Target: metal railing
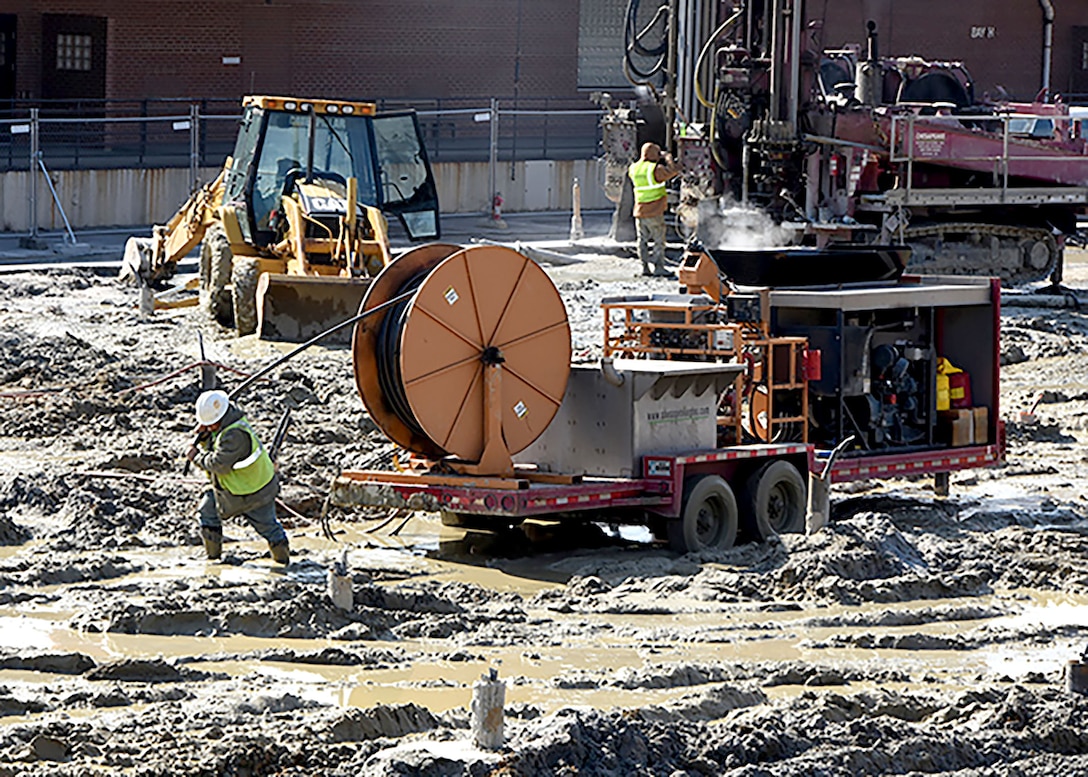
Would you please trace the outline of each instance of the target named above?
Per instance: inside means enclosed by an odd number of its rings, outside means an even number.
[[[1061,179],[1061,170],[1053,165],[1068,166],[1073,158],[1088,159],[1085,155],[1072,156],[1074,152],[1067,148],[1023,144],[1019,141],[1075,141],[1071,135],[1073,120],[1069,116],[1011,113],[980,116],[962,115],[911,115],[893,116],[888,141],[890,163],[906,165],[905,189],[909,196],[913,186],[915,163],[947,164],[961,167],[974,165],[973,169],[991,175],[993,188],[1008,191],[1010,177],[1017,177],[1014,163],[1039,164],[1049,168],[1045,176]],[[965,154],[965,146],[974,150]],[[1041,177],[1040,168],[1033,177]],[[1022,122],[1014,129],[1014,122]],[[986,146],[993,147],[987,154]]]
[[[35,168],[38,157],[47,159],[50,170],[189,167],[193,171],[200,167],[218,167],[233,150],[240,110],[235,100],[147,100],[137,101],[24,102],[6,101],[0,104],[0,172]],[[409,108],[416,109],[431,162],[460,162],[587,159],[597,156],[600,140],[599,111],[578,98],[483,98],[378,101],[379,112]],[[490,126],[495,101],[498,119],[495,127]],[[32,136],[39,140],[36,151],[29,146]]]

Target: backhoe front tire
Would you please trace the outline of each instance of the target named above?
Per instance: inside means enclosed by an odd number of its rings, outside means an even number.
[[[256,294],[260,270],[258,262],[253,259],[240,258],[233,263],[231,293],[235,326],[239,336],[251,334],[257,331],[258,320]]]
[[[231,280],[233,257],[227,237],[219,225],[213,225],[207,231],[201,246],[200,263],[200,294],[201,306],[215,321],[224,326],[232,326],[232,302],[229,287]]]

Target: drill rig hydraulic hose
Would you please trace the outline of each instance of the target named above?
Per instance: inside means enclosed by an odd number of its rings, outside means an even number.
[[[656,75],[666,68],[668,55],[668,26],[671,22],[668,3],[663,3],[658,9],[651,20],[640,30],[638,24],[638,17],[641,0],[628,0],[625,27],[625,50],[623,69],[626,76],[633,85],[646,85]],[[661,42],[655,46],[645,46],[642,41],[663,17],[665,21],[665,29],[662,34]],[[634,60],[635,55],[657,59],[648,69],[640,68]]]

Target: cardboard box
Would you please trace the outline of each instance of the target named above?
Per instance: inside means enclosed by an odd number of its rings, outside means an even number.
[[[973,418],[973,444],[978,445],[984,445],[989,443],[988,427],[989,417],[988,407],[976,407],[972,408]]]
[[[971,445],[974,441],[974,412],[969,408],[941,411],[938,415],[938,437],[939,441],[952,447],[959,447]]]

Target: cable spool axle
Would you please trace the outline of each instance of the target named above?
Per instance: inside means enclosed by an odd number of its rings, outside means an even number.
[[[370,286],[362,305],[363,312],[414,288],[413,297],[359,323],[353,338],[353,364],[358,391],[374,422],[399,446],[433,460],[446,459],[476,465],[473,473],[503,475],[514,471],[510,456],[528,447],[545,429],[560,407],[570,372],[570,330],[563,302],[551,280],[535,263],[511,248],[483,245],[464,248],[448,244],[429,244],[406,252],[385,268]]]

